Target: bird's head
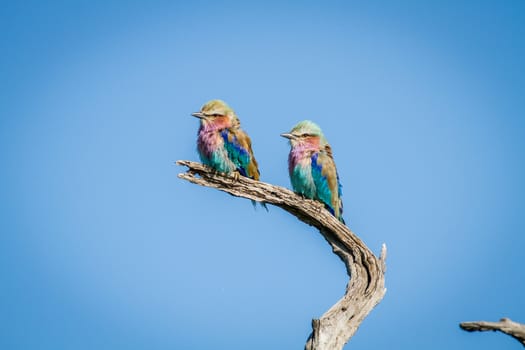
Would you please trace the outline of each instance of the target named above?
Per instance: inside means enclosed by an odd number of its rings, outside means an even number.
[[[312,147],[317,148],[325,145],[327,142],[319,126],[313,122],[309,120],[304,120],[295,125],[290,132],[281,134],[281,136],[289,139],[292,147],[298,146],[300,145],[308,147]]]
[[[201,121],[201,125],[206,128],[217,129],[232,127],[239,125],[239,120],[232,108],[229,107],[224,101],[216,99],[217,100],[212,100],[203,105],[200,111],[191,114],[191,115],[200,119]]]

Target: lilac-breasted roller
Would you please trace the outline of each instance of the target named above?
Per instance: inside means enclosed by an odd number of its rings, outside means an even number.
[[[200,111],[191,115],[200,119],[200,126],[198,131],[197,148],[201,161],[205,164],[220,172],[231,174],[237,173],[243,176],[251,178],[255,180],[259,180],[260,175],[257,162],[253,154],[250,137],[240,128],[240,123],[239,119],[233,110],[223,100],[211,100],[202,106]]]
[[[338,219],[344,223],[342,216],[343,210],[343,206],[341,198],[342,194],[341,186],[333,157],[331,148],[318,125],[311,121],[307,120],[300,122],[294,126],[290,132],[280,135],[290,140],[291,148],[288,159],[288,166],[291,183],[294,191],[308,198],[317,200],[323,203],[328,210]]]
[[[260,176],[257,162],[253,154],[250,137],[240,128],[240,120],[232,109],[223,100],[211,100],[202,106],[201,110],[191,115],[200,119],[200,126],[198,131],[197,148],[201,161],[205,164],[220,172],[248,177],[255,180],[259,180]],[[268,211],[265,203],[260,204]],[[255,207],[255,201],[252,202]]]

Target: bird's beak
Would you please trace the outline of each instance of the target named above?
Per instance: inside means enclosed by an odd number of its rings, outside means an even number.
[[[197,112],[190,114],[195,117],[200,119],[204,119],[205,117],[203,113],[201,112]]]
[[[296,137],[295,135],[288,133],[284,133],[279,136],[281,136],[285,138],[291,139],[295,139]]]

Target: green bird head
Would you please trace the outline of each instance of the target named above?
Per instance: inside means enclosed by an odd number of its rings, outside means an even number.
[[[233,109],[227,105],[224,101],[217,99],[208,102],[204,104],[199,112],[192,113],[191,115],[200,119],[203,125],[209,125],[218,124],[225,125],[228,127],[239,126],[239,120],[235,113]]]
[[[321,129],[317,124],[309,120],[305,120],[296,124],[289,133],[285,133],[281,134],[281,136],[289,139],[292,146],[300,144],[309,143],[315,143],[317,142],[322,145],[327,144],[327,142]]]

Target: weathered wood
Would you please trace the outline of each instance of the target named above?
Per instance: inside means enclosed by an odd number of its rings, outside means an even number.
[[[301,197],[288,189],[243,177],[237,177],[216,172],[210,168],[199,163],[188,161],[176,161],[178,165],[189,167],[187,172],[179,174],[178,177],[193,183],[223,191],[235,196],[275,205],[287,211],[302,221],[317,228],[331,246],[334,253],[338,255],[345,264],[350,279],[347,285],[345,295],[320,318],[312,321],[312,332],[305,346],[305,350],[338,350],[342,348],[357,330],[361,323],[368,314],[382,299],[386,291],[384,277],[385,271],[386,247],[383,243],[380,257],[376,257],[358,237],[348,228],[327,211],[321,203]]]
[[[477,321],[469,322],[464,322],[460,323],[460,326],[463,330],[471,332],[476,331],[499,331],[506,334],[511,336],[519,341],[523,345],[525,346],[525,325],[513,321],[508,318],[503,318],[498,322]]]

